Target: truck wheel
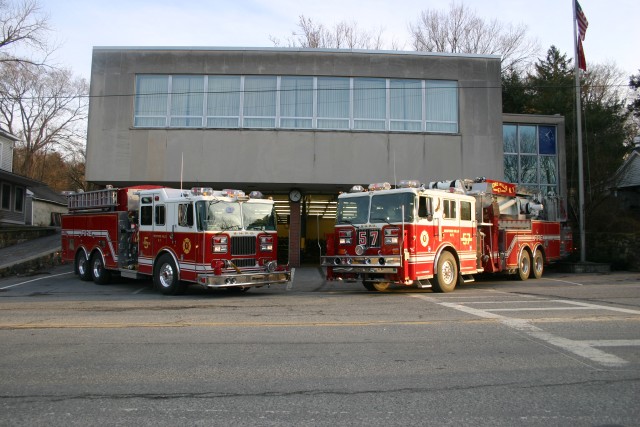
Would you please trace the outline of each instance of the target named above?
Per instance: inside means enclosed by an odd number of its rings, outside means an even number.
[[[437,265],[437,271],[436,280],[433,286],[433,291],[444,293],[453,291],[456,286],[458,278],[458,273],[457,264],[453,255],[449,252],[444,251],[440,256]]]
[[[388,291],[391,285],[391,283],[389,282],[375,282],[372,284],[374,289],[379,292],[384,292]]]
[[[80,250],[76,255],[75,262],[75,273],[78,274],[79,278],[84,281],[88,281],[92,279],[89,260],[87,258],[84,251]]]
[[[524,281],[528,279],[531,271],[531,259],[529,254],[526,250],[522,250],[518,264],[519,266],[518,271],[519,279]]]
[[[165,295],[177,295],[181,293],[185,290],[185,285],[179,280],[179,273],[172,256],[166,253],[159,257],[159,258],[154,269],[153,277],[155,288]]]
[[[110,271],[106,269],[100,253],[96,252],[91,258],[90,266],[90,270],[93,280],[96,284],[103,285],[109,283],[111,274],[110,275]]]
[[[366,289],[367,291],[374,292],[376,291],[376,288],[374,286],[372,282],[362,281],[363,285]]]
[[[533,278],[538,279],[542,277],[544,269],[544,258],[541,251],[540,250],[536,250],[534,254],[533,261]]]

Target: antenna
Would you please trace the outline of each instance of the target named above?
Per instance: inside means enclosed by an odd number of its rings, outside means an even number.
[[[183,184],[183,161],[184,155],[182,151],[181,154],[181,162],[180,179],[180,194],[182,194]]]
[[[396,168],[396,161],[395,154],[395,150],[393,150],[393,167],[394,183],[394,187],[397,188]]]

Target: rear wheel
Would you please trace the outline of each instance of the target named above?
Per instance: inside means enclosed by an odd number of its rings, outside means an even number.
[[[103,259],[100,253],[96,252],[91,258],[90,266],[90,270],[93,281],[97,284],[101,285],[108,284],[110,280],[111,276],[110,271],[105,268]]]
[[[433,290],[436,292],[443,292],[441,293],[451,292],[455,289],[458,278],[458,270],[456,261],[453,255],[449,252],[443,252],[440,256],[437,265],[437,274],[435,283],[433,285]]]
[[[522,250],[518,264],[519,266],[518,273],[520,280],[524,281],[528,279],[531,271],[531,259],[529,254],[526,250]]]
[[[376,290],[372,282],[369,282],[363,281],[363,285],[367,290],[372,292],[376,291]]]
[[[379,292],[384,292],[388,291],[391,286],[391,283],[389,282],[374,282],[372,284],[375,290]]]
[[[541,251],[540,250],[536,250],[533,259],[533,278],[538,279],[542,277],[544,269],[544,258]]]
[[[92,280],[92,276],[90,268],[90,264],[84,251],[80,250],[76,255],[75,260],[75,271],[78,275],[80,279],[84,281],[88,281]]]
[[[159,257],[159,258],[154,269],[153,277],[155,288],[165,295],[176,295],[185,291],[185,285],[179,279],[179,273],[172,256],[166,253]]]

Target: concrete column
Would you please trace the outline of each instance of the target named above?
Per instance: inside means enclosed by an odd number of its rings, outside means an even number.
[[[289,264],[293,267],[300,267],[300,253],[301,231],[301,203],[289,202],[290,208],[289,233]]]

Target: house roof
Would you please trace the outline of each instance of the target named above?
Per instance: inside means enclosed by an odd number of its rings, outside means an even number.
[[[0,170],[0,180],[10,182],[16,184],[23,185],[29,187],[36,187],[47,186],[44,182],[39,181],[20,175],[1,169]]]
[[[64,196],[56,192],[47,186],[42,186],[38,187],[29,187],[29,189],[33,194],[33,198],[39,200],[66,206],[67,204],[67,197]]]
[[[623,164],[617,171],[612,180],[612,188],[617,189],[635,187],[640,187],[640,149],[636,148],[628,157]]]
[[[1,128],[0,129],[0,137],[4,137],[4,138],[12,141],[15,142],[19,140],[19,138],[12,134],[8,132]]]

